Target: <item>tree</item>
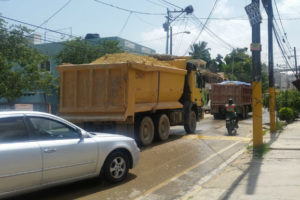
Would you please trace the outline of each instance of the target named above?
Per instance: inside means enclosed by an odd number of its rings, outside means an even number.
[[[25,27],[21,26],[15,26],[15,25],[8,27],[6,22],[0,18],[0,98],[3,98],[7,100],[9,104],[13,104],[16,99],[22,96],[25,91],[43,91],[49,94],[51,88],[54,84],[55,79],[51,73],[43,70],[39,67],[41,63],[45,62],[47,58],[41,54],[35,49],[32,46],[29,42],[28,38],[30,38],[30,30]]]
[[[212,49],[208,48],[207,47],[207,42],[203,41],[201,42],[192,44],[190,47],[191,52],[189,52],[189,55],[191,55],[193,59],[201,59],[207,62],[207,63],[211,60],[211,56],[209,51]]]
[[[108,40],[101,40],[95,44],[91,43],[86,40],[80,38],[76,38],[76,39],[65,42],[63,48],[56,56],[58,63],[67,63],[78,64],[89,63],[102,56],[108,53],[110,54],[113,53],[118,53],[123,52],[121,46],[120,48],[119,43],[118,41]]]

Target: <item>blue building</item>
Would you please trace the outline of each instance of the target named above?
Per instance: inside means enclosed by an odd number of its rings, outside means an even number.
[[[59,98],[55,91],[52,95],[46,95],[42,92],[26,92],[22,97],[18,98],[15,102],[15,110],[30,110],[50,112],[54,114],[58,112]],[[138,44],[122,38],[118,37],[112,37],[100,38],[98,34],[87,34],[86,40],[92,44],[95,43],[95,44],[102,40],[108,40],[119,41],[119,44],[125,52],[140,54],[156,54],[155,50]],[[58,53],[62,50],[64,46],[64,42],[57,42],[53,43],[34,44],[34,47],[38,49],[40,53],[41,53],[49,57],[49,60],[40,67],[44,68],[49,71],[53,72],[54,76],[58,78],[58,72],[56,69],[57,63],[55,58]],[[0,110],[5,110],[11,108],[7,104],[5,100],[0,101]]]

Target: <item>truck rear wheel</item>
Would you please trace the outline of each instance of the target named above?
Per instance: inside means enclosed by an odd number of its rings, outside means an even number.
[[[154,125],[152,120],[149,116],[145,116],[141,121],[139,124],[138,131],[138,140],[140,141],[141,145],[146,146],[151,144],[153,140],[154,136]]]
[[[163,141],[168,139],[170,132],[170,122],[168,116],[165,114],[163,114],[159,116],[155,119],[155,127],[156,139]]]
[[[196,115],[194,111],[190,111],[187,115],[186,117],[188,117],[185,120],[184,128],[186,132],[186,133],[190,134],[188,133],[194,133],[196,129],[196,125],[197,121]]]

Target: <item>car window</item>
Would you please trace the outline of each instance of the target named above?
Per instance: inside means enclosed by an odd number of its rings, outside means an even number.
[[[6,118],[0,118],[0,143],[5,143],[18,142],[25,141],[29,140],[29,136],[26,128],[24,122],[23,117],[8,117]]]
[[[57,121],[50,119],[46,118],[34,117],[30,117],[29,119],[32,124],[34,131],[38,134],[40,139],[47,139],[45,140],[52,139],[66,139],[79,138],[80,136],[75,129],[72,128],[67,125]]]

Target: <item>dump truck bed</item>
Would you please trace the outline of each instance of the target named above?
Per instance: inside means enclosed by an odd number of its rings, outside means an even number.
[[[251,100],[252,90],[250,86],[244,85],[223,84],[213,84],[212,87],[210,95],[211,99],[211,105],[225,105],[228,101],[229,98],[233,99],[234,103],[237,105],[249,105],[251,104]]]
[[[176,109],[184,107],[178,102],[183,92],[184,80],[187,71],[176,67],[164,66],[155,66],[129,62],[127,63],[99,64],[88,64],[74,65],[70,64],[57,66],[59,72],[61,89],[60,90],[60,105],[59,109],[60,115],[69,120],[74,122],[107,121],[132,121],[135,113],[166,109]]]

